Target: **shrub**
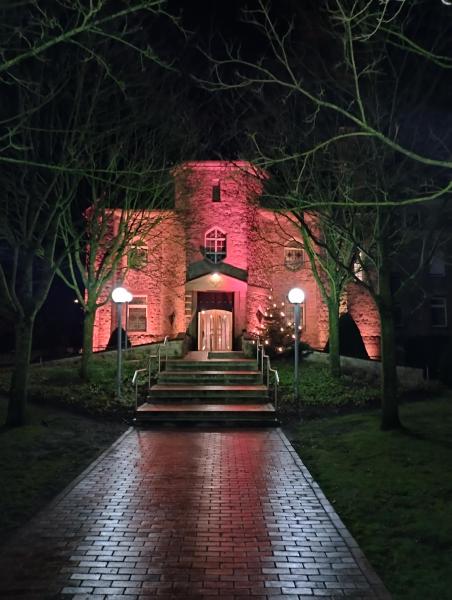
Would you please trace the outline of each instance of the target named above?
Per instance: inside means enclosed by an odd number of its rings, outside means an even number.
[[[33,402],[52,405],[56,407],[67,408],[75,412],[95,416],[118,418],[125,418],[131,415],[134,407],[134,392],[131,382],[134,371],[142,366],[134,361],[123,361],[123,375],[122,398],[118,399],[116,395],[116,357],[109,355],[99,355],[94,359],[90,382],[81,382],[79,375],[79,361],[68,362],[43,365],[33,365],[30,372],[29,399]],[[0,392],[8,393],[10,374],[7,370],[0,373]]]
[[[360,379],[350,376],[343,375],[340,379],[332,378],[326,365],[303,363],[299,375],[299,395],[301,407],[360,407],[368,405],[373,405],[379,400],[379,391],[378,387],[365,383]],[[287,361],[277,361],[274,366],[278,369],[281,381],[280,406],[281,411],[294,409],[293,402],[293,365]]]

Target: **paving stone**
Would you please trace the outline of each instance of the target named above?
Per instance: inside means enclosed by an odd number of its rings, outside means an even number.
[[[46,600],[59,597],[143,600],[149,598],[219,600],[298,598],[390,598],[389,594],[283,434],[276,429],[232,430],[174,430],[131,430],[54,502],[19,531],[0,554],[0,597],[28,600]]]

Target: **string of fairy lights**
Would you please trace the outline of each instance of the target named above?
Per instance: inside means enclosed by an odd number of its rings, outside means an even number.
[[[292,348],[294,344],[295,336],[293,316],[291,316],[293,308],[290,303],[283,301],[278,301],[274,298],[272,292],[268,296],[268,305],[264,312],[260,311],[258,331],[258,335],[268,349],[276,353],[282,354]],[[300,338],[301,337],[302,325],[298,326]]]

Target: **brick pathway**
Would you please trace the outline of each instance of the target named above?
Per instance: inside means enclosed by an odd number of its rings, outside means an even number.
[[[366,562],[361,552],[281,432],[274,429],[214,431],[179,430],[130,431],[50,506],[36,517],[14,538],[0,557],[0,597],[11,599],[96,598],[129,600],[150,598],[211,599],[344,598],[390,598],[381,582]]]

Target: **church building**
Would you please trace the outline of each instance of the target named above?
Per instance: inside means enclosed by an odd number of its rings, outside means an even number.
[[[122,323],[127,323],[127,335],[132,345],[148,343],[183,334],[189,335],[192,350],[239,350],[243,334],[256,335],[261,331],[263,315],[274,306],[283,312],[288,321],[292,318],[293,308],[288,301],[287,294],[292,287],[302,288],[306,294],[302,308],[302,340],[315,349],[323,350],[328,341],[328,313],[314,278],[296,226],[285,215],[260,206],[263,174],[257,178],[255,169],[249,162],[204,161],[184,163],[174,170],[174,206],[173,210],[149,211],[149,217],[157,223],[147,235],[134,240],[124,261],[125,275],[122,281],[115,281],[112,285],[124,285],[131,293],[134,299],[123,307]],[[378,359],[380,352],[380,328],[378,314],[371,298],[361,287],[351,284],[348,289],[340,310],[350,314],[359,329],[369,357]],[[113,302],[109,301],[97,311],[94,333],[94,350],[105,349],[117,325],[116,311]]]

